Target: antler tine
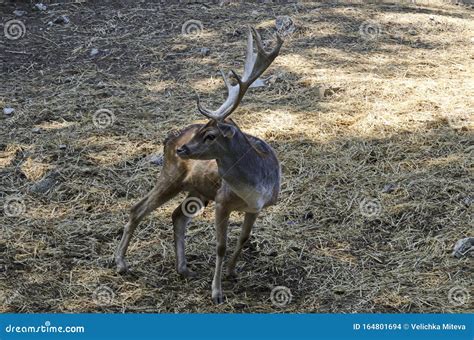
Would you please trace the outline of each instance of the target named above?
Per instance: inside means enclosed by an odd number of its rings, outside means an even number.
[[[233,112],[237,108],[249,87],[271,64],[278,54],[283,43],[281,38],[277,33],[277,41],[274,49],[268,53],[264,50],[260,35],[255,28],[250,27],[248,37],[243,77],[241,79],[232,69],[231,71],[239,84],[231,85],[226,75],[221,71],[224,82],[228,90],[228,96],[224,103],[215,111],[211,111],[206,109],[201,106],[200,101],[198,96],[197,104],[199,112],[210,119],[219,120],[223,120]],[[253,41],[255,37],[257,52],[254,52]]]

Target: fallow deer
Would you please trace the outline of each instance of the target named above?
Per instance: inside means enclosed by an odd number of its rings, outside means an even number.
[[[189,126],[176,135],[169,135],[165,141],[163,169],[156,185],[143,199],[133,206],[116,253],[116,263],[119,274],[128,270],[125,254],[134,230],[142,219],[154,210],[181,192],[187,192],[188,196],[172,213],[177,272],[187,278],[196,275],[188,268],[185,253],[185,233],[187,225],[194,216],[187,211],[186,204],[193,201],[206,205],[210,200],[215,200],[215,223],[217,243],[217,254],[214,278],[212,284],[212,298],[215,303],[223,303],[221,281],[223,262],[226,252],[227,230],[230,213],[234,211],[246,212],[237,246],[228,264],[228,275],[235,275],[235,266],[244,245],[249,238],[252,227],[261,210],[277,201],[280,188],[280,164],[274,151],[269,145],[259,138],[243,133],[231,119],[227,118],[238,106],[250,86],[270,65],[277,56],[283,42],[277,33],[276,47],[270,52],[265,52],[259,33],[253,28],[249,29],[243,77],[231,72],[237,84],[233,85],[221,70],[223,79],[228,91],[228,96],[224,103],[215,111],[210,111],[202,107],[198,97],[198,111],[209,119],[208,124],[195,124]],[[253,41],[255,37],[257,52],[254,52]]]

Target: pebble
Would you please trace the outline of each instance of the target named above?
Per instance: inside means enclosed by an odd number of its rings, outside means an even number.
[[[47,8],[47,6],[42,3],[38,3],[34,6],[37,10],[41,11],[45,11]]]
[[[286,16],[278,16],[275,21],[275,25],[278,33],[283,36],[285,36],[294,33],[296,29],[296,27],[293,21],[290,17],[285,15]]]
[[[30,189],[30,191],[35,193],[42,194],[48,192],[51,188],[55,186],[56,183],[59,176],[59,173],[55,171],[49,173],[45,176],[39,181],[32,185]]]
[[[209,56],[210,54],[210,49],[205,47],[203,47],[202,49],[201,47],[200,54],[203,56]]]
[[[151,164],[159,166],[163,165],[163,155],[152,155],[151,157],[150,155],[149,161]]]
[[[4,114],[7,115],[11,115],[13,114],[15,110],[13,108],[9,107],[5,107],[3,110]]]
[[[474,202],[474,198],[470,197],[465,197],[462,201],[463,205],[467,206],[465,207],[470,207],[470,205]]]
[[[65,15],[62,15],[58,17],[52,22],[55,24],[62,24],[66,25],[70,23],[70,21],[69,17]]]
[[[14,13],[13,14],[16,16],[20,17],[26,14],[28,12],[21,10],[16,10],[12,12]]]
[[[454,245],[453,253],[452,255],[457,258],[461,258],[461,257],[466,255],[470,252],[474,250],[474,237],[467,237],[456,242],[455,247]]]
[[[385,185],[382,190],[383,193],[390,193],[396,190],[397,186],[396,185],[392,183],[389,183]]]

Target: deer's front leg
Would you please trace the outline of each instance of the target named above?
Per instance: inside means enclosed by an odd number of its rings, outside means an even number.
[[[223,296],[221,280],[222,278],[222,272],[223,262],[225,257],[227,245],[227,230],[230,212],[225,205],[221,202],[216,202],[216,206],[215,223],[217,244],[216,251],[216,264],[214,276],[212,284],[212,298],[214,303],[218,304],[223,302]]]

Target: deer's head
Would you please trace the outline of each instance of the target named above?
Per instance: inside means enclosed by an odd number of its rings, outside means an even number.
[[[234,123],[231,121],[222,122],[215,120],[210,120],[205,126],[200,129],[188,143],[177,149],[177,155],[184,159],[216,159],[227,151],[233,149],[233,145],[238,139],[233,137],[238,133],[241,133]]]
[[[190,159],[218,159],[219,155],[228,154],[231,150],[235,150],[235,146],[243,142],[248,141],[244,135],[232,121],[226,119],[238,106],[250,86],[270,65],[279,53],[283,41],[277,33],[277,38],[276,45],[272,51],[267,53],[263,47],[260,35],[254,28],[250,28],[248,37],[246,54],[243,77],[239,77],[232,69],[231,74],[237,83],[233,86],[223,71],[220,71],[228,91],[227,99],[224,102],[216,111],[211,111],[202,107],[199,98],[197,103],[198,111],[209,119],[209,122],[186,144],[177,149],[177,153],[181,158]],[[253,44],[255,38],[257,50],[255,54]]]

